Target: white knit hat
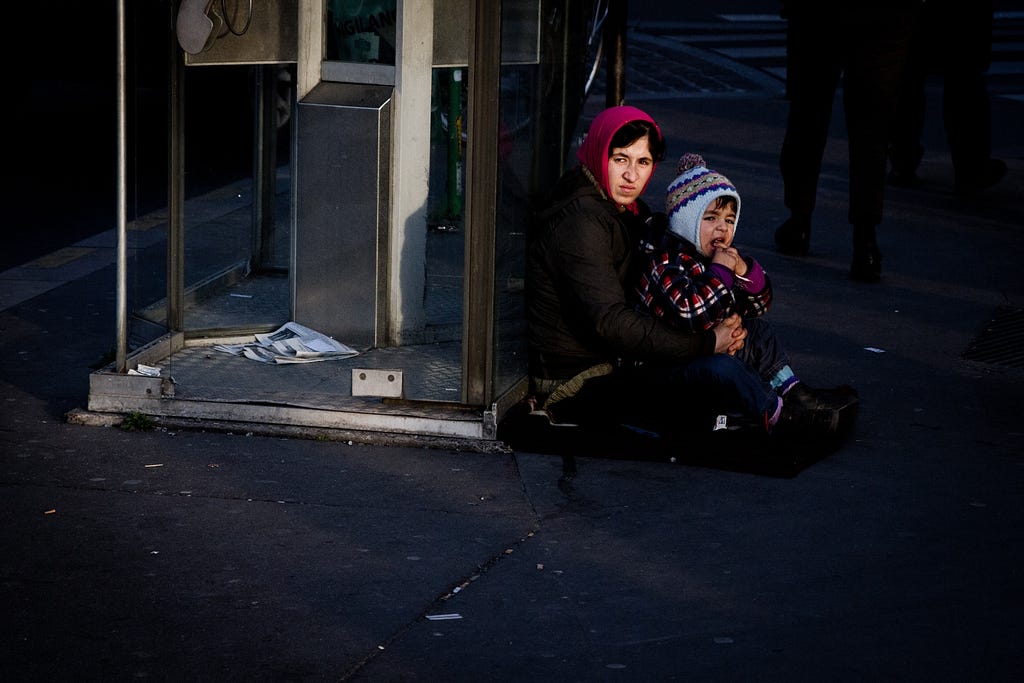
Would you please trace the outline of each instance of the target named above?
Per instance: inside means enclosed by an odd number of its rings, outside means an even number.
[[[678,177],[669,184],[666,197],[665,209],[668,216],[670,231],[695,245],[700,253],[706,256],[700,243],[700,227],[703,215],[709,205],[717,198],[723,196],[732,196],[736,202],[736,225],[738,225],[740,210],[740,197],[735,187],[725,176],[708,169],[702,156],[695,153],[687,153],[682,156],[677,167]]]

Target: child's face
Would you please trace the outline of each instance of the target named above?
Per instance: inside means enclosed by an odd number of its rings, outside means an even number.
[[[725,247],[730,246],[734,236],[736,220],[736,212],[733,204],[715,201],[709,204],[702,217],[699,233],[701,252],[710,257],[718,246]]]

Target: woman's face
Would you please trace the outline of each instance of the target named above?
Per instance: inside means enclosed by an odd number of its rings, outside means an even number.
[[[649,149],[648,139],[645,135],[628,146],[612,148],[608,163],[608,182],[610,198],[618,205],[628,205],[637,200],[649,181],[655,165]]]

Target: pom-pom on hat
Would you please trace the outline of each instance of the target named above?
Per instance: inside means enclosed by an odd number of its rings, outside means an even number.
[[[736,225],[738,226],[740,210],[740,197],[734,185],[724,176],[708,168],[702,156],[695,153],[686,153],[681,158],[676,171],[680,174],[668,185],[665,208],[668,218],[670,231],[695,245],[700,253],[705,255],[700,243],[700,226],[703,215],[710,203],[721,196],[732,196],[736,202]]]

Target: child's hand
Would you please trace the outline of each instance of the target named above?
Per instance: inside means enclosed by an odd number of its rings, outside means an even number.
[[[717,240],[713,243],[714,251],[712,257],[712,262],[720,264],[728,268],[738,276],[745,276],[747,272],[747,265],[736,248],[731,246],[725,246],[721,240]]]

